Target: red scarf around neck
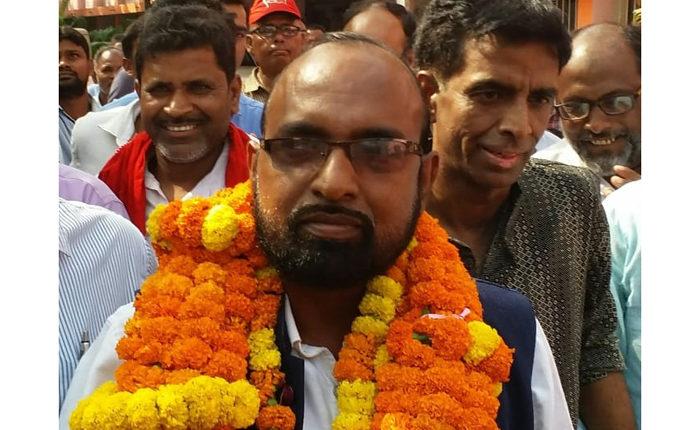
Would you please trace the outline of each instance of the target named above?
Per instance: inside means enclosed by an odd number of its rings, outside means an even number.
[[[132,222],[145,234],[146,208],[145,177],[148,162],[147,155],[152,144],[150,136],[144,131],[137,134],[125,145],[119,148],[105,165],[99,174],[99,178],[108,185],[111,189],[124,204]],[[238,183],[246,181],[249,175],[248,166],[248,151],[247,146],[250,138],[247,134],[233,124],[229,124],[228,136],[230,140],[225,178],[225,187],[232,187]]]

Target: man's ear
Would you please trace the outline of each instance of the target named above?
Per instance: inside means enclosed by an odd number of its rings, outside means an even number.
[[[247,148],[247,158],[249,173],[249,177],[253,177],[253,173],[255,169],[255,165],[257,162],[260,145],[259,141],[255,137],[251,137],[251,139],[248,143]]]
[[[249,34],[247,34],[245,40],[246,50],[251,56],[252,58],[252,48],[253,36]]]
[[[436,101],[435,99],[440,90],[438,81],[434,74],[428,71],[420,70],[417,74],[417,79],[425,102],[429,109],[430,119],[431,124],[435,122]]]
[[[437,151],[432,151],[429,153],[422,156],[421,161],[422,166],[421,171],[421,177],[419,178],[422,195],[425,197],[429,195],[433,184],[437,176],[439,165],[439,157]],[[423,198],[423,202],[425,202],[426,198]]]
[[[240,97],[242,84],[241,83],[241,79],[239,75],[235,74],[229,85],[229,89],[232,102],[231,107],[231,115],[238,113],[239,107]]]

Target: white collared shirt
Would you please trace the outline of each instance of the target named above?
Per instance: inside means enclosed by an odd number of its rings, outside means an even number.
[[[193,197],[200,196],[204,197],[209,196],[221,189],[225,187],[225,179],[228,155],[230,143],[227,142],[223,148],[211,171],[206,175],[187,193],[180,200],[187,200]],[[163,192],[157,179],[147,168],[144,179],[146,196],[146,220],[157,204],[167,204],[169,201]]]
[[[292,348],[292,355],[304,360],[304,417],[303,430],[330,429],[333,420],[337,414],[337,408],[335,392],[338,384],[333,375],[333,371],[336,361],[328,348],[306,345],[301,340],[289,302],[285,296],[284,307],[288,335]],[[536,334],[531,386],[533,403],[534,428],[540,430],[553,430],[572,429],[571,419],[555,362],[547,339],[538,320],[536,320]]]

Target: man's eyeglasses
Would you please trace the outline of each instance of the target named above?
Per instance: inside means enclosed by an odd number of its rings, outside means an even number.
[[[298,169],[312,171],[318,171],[323,165],[333,146],[341,147],[348,156],[357,174],[368,173],[389,173],[399,170],[404,167],[409,154],[423,155],[423,151],[419,143],[397,138],[370,138],[342,141],[328,141],[323,139],[291,137],[293,138],[286,138],[263,139],[260,147],[269,154],[272,162],[280,168]]]
[[[638,91],[634,94],[627,94],[607,96],[593,102],[587,101],[571,101],[554,105],[561,118],[568,120],[582,120],[588,117],[593,106],[598,106],[606,115],[620,115],[628,112],[634,108],[637,100],[641,93]]]
[[[283,25],[279,26],[271,25],[262,25],[254,30],[250,31],[250,33],[266,39],[270,39],[274,38],[277,33],[281,33],[284,37],[289,38],[296,36],[299,32],[304,31],[303,29],[294,25]]]

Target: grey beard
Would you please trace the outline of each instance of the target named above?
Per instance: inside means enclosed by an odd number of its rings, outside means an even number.
[[[578,147],[574,147],[588,168],[600,176],[607,177],[614,175],[613,166],[618,165],[623,165],[629,167],[636,167],[640,165],[641,161],[641,140],[632,137],[628,137],[622,153],[615,154],[611,153],[606,153],[599,155],[595,155],[589,150],[588,143]]]

